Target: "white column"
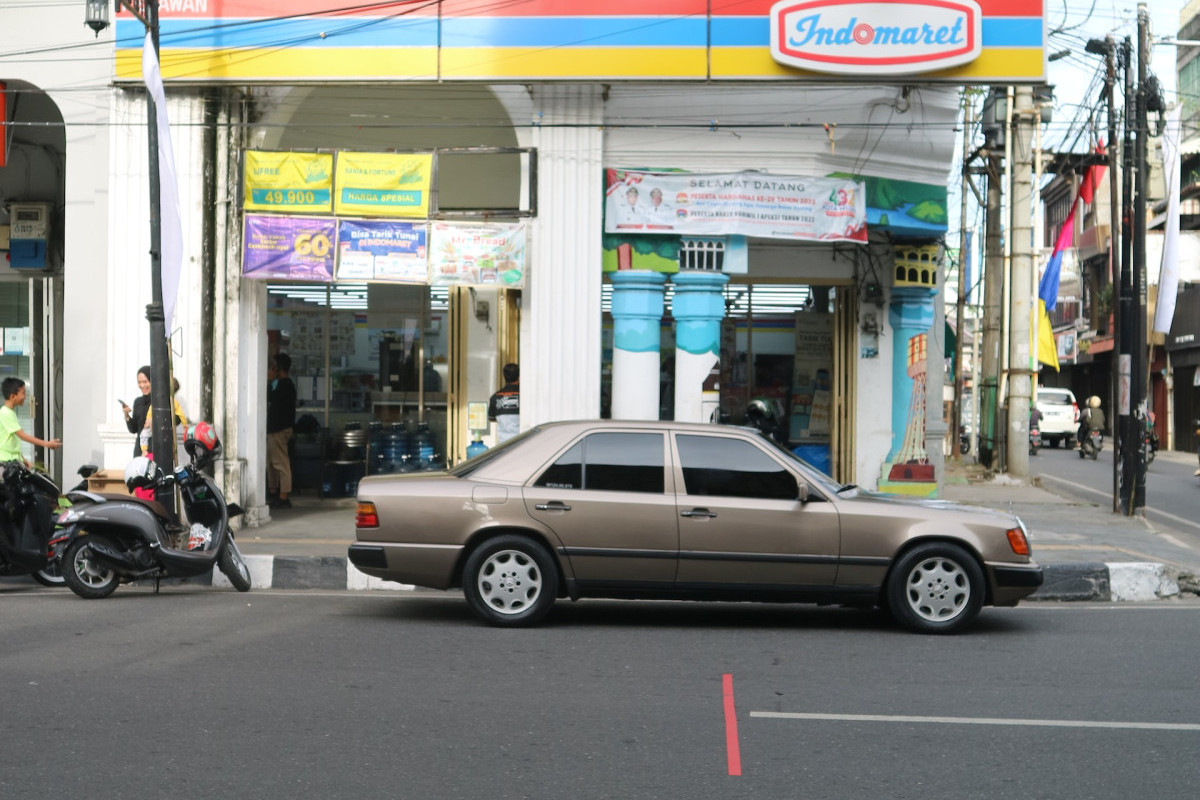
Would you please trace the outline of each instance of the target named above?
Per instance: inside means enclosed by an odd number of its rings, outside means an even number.
[[[533,86],[533,118],[537,125],[529,139],[538,150],[538,216],[532,228],[530,274],[522,298],[520,345],[522,430],[548,420],[599,417],[600,379],[602,153],[603,149],[601,88],[597,86]]]

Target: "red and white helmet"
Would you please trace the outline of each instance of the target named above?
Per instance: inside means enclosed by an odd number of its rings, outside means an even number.
[[[201,421],[188,427],[184,437],[184,449],[193,459],[202,458],[214,454],[220,449],[220,443],[214,427],[207,422]]]

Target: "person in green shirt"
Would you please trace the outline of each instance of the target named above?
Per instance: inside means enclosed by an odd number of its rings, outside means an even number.
[[[26,386],[23,380],[13,377],[9,377],[0,382],[0,392],[4,397],[4,404],[0,408],[0,463],[15,461],[23,463],[27,467],[31,465],[21,456],[20,441],[29,442],[35,446],[53,449],[61,448],[61,439],[44,440],[30,435],[24,432],[16,415],[15,408],[24,404],[26,399]]]

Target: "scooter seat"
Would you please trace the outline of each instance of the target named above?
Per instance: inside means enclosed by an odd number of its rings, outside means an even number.
[[[116,493],[98,493],[98,495],[108,501],[133,502],[144,506],[154,514],[159,517],[166,520],[172,525],[179,525],[177,516],[169,511],[163,504],[156,500],[148,500],[131,495]]]

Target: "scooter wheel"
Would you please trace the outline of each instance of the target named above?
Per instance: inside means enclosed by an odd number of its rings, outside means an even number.
[[[112,569],[102,564],[95,556],[92,550],[92,543],[113,547],[112,543],[100,534],[91,534],[74,540],[64,552],[61,560],[63,575],[68,586],[79,596],[86,599],[101,599],[113,593],[119,584],[119,575]]]
[[[218,559],[218,565],[221,571],[229,580],[232,585],[240,592],[250,591],[251,585],[251,577],[248,566],[245,560],[232,537],[226,540]]]
[[[57,560],[50,562],[44,569],[31,573],[31,577],[41,585],[53,588],[61,587],[66,585],[65,577],[62,575],[61,563]]]

